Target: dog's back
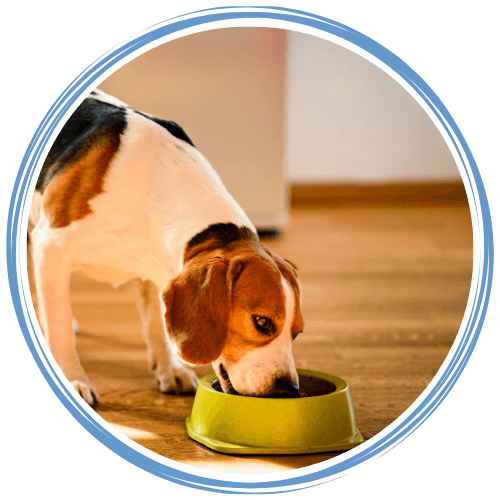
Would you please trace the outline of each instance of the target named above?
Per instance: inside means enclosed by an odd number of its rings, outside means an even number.
[[[81,272],[93,278],[114,282],[122,282],[134,277],[144,278],[163,283],[182,268],[182,252],[190,238],[213,223],[230,222],[253,227],[244,213],[224,187],[219,177],[180,126],[173,122],[154,117],[133,109],[118,100],[95,90],[76,110],[65,125],[53,145],[42,167],[30,214],[30,230],[39,224],[49,233],[58,232],[72,261],[72,270]],[[154,262],[162,262],[162,270]],[[47,219],[40,224],[40,217]]]
[[[94,91],[78,107],[65,124],[51,148],[44,162],[36,184],[36,192],[42,195],[47,191],[44,204],[45,212],[51,220],[51,227],[66,227],[73,221],[81,219],[92,212],[89,206],[90,200],[102,192],[104,181],[112,162],[122,143],[131,140],[125,133],[126,128],[133,124],[139,115],[160,126],[174,137],[194,147],[191,140],[177,124],[138,112],[120,101],[99,91]]]

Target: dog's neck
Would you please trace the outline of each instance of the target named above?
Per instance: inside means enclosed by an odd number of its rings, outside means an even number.
[[[257,231],[244,212],[231,195],[227,191],[218,175],[207,161],[196,149],[186,145],[183,151],[178,152],[182,157],[179,162],[171,164],[166,168],[160,164],[156,168],[154,174],[148,177],[154,181],[149,183],[150,216],[154,243],[151,249],[151,275],[149,278],[161,288],[182,270],[189,249],[206,237],[211,228],[217,227],[217,235],[222,237],[223,227],[227,229],[231,227],[244,228],[257,237]],[[182,170],[176,175],[172,175],[172,168]],[[189,168],[183,168],[182,162],[189,161]]]

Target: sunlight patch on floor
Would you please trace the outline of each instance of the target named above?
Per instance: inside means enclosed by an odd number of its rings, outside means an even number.
[[[157,434],[146,431],[125,426],[118,424],[110,423],[115,429],[131,439],[161,439],[161,437]]]

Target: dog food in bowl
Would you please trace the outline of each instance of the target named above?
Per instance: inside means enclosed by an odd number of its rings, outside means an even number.
[[[327,380],[309,375],[299,375],[300,398],[326,395],[335,392],[336,387],[333,383]],[[217,379],[212,384],[213,389],[223,393],[219,380]]]

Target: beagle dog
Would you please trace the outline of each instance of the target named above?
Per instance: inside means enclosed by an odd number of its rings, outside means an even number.
[[[132,280],[135,288],[149,364],[161,392],[193,392],[199,382],[189,366],[211,363],[225,392],[264,397],[299,397],[298,378],[292,355],[292,341],[304,329],[300,306],[300,292],[295,265],[279,257],[260,242],[255,227],[226,189],[215,171],[178,124],[134,110],[122,102],[100,91],[93,91],[74,112],[56,139],[41,169],[30,212],[29,236],[38,302],[38,319],[54,358],[77,392],[91,405],[98,401],[98,394],[86,375],[76,352],[70,300],[70,275],[74,272],[117,285]]]

